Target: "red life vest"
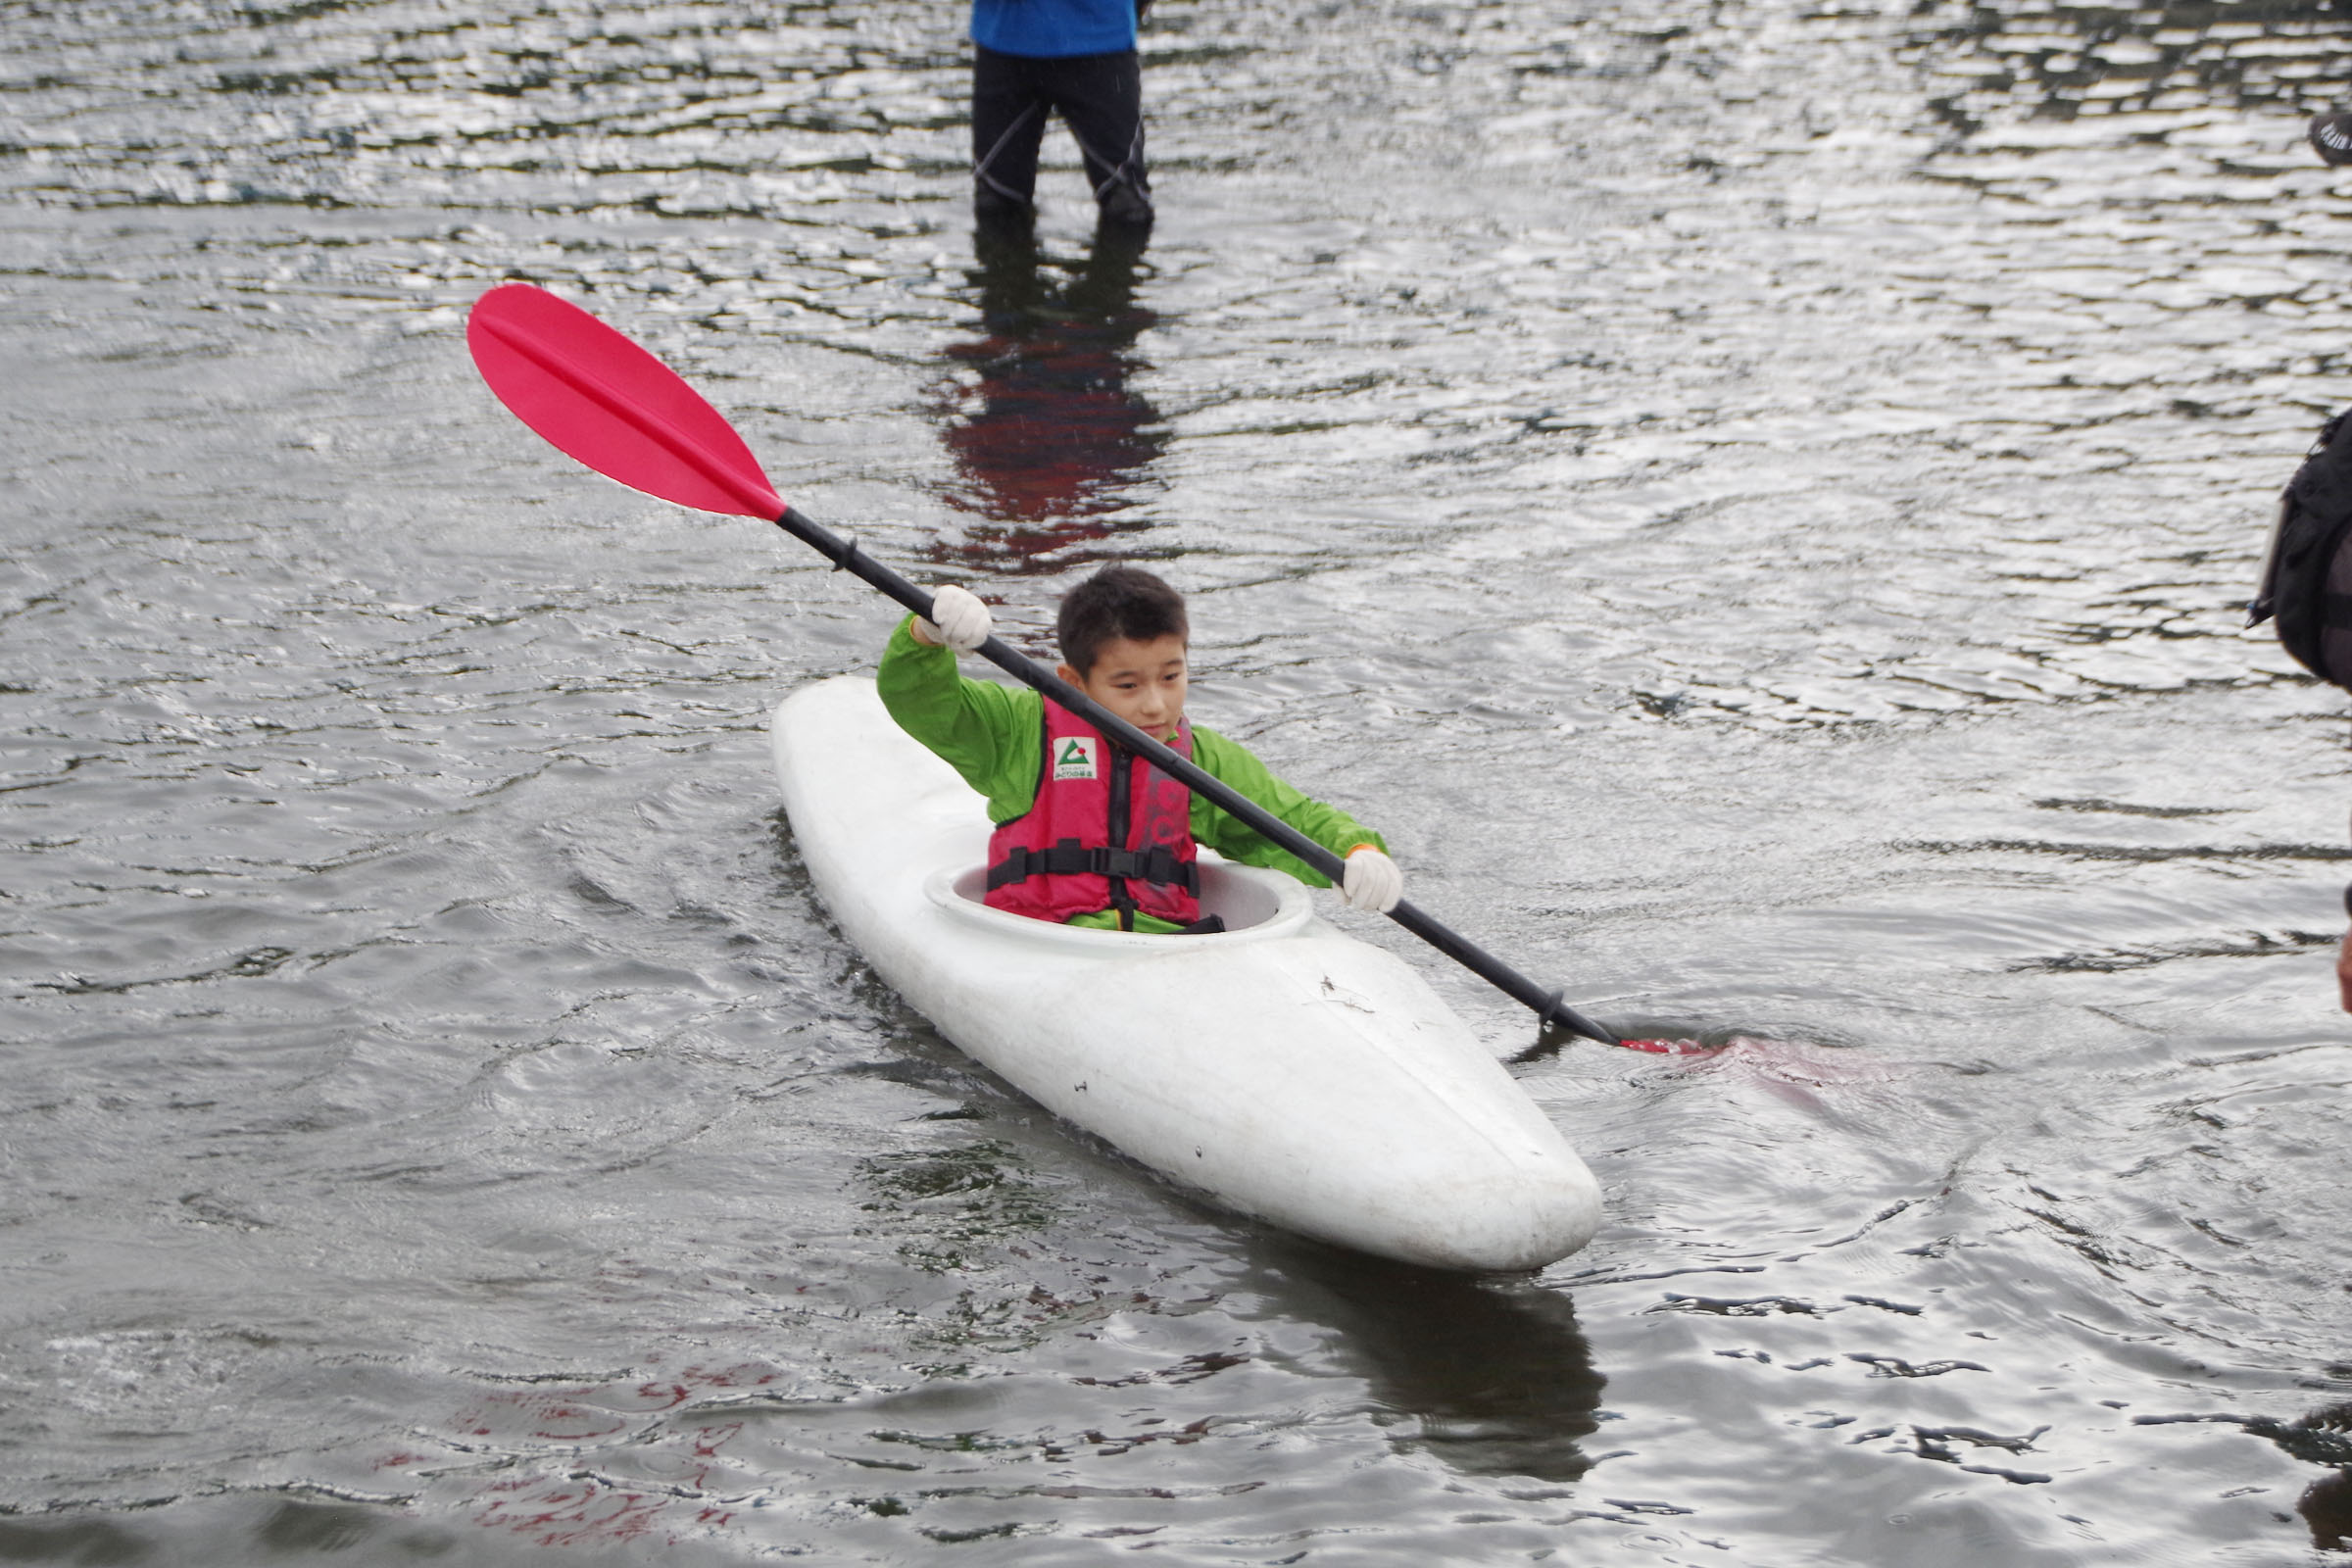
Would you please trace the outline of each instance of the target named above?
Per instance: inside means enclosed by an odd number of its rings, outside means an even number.
[[[1042,766],[1036,795],[1028,811],[996,827],[991,841],[985,902],[989,906],[1056,923],[1108,908],[1120,909],[1124,929],[1138,912],[1185,926],[1200,919],[1196,848],[1190,828],[1191,790],[1110,741],[1050,699],[1044,705]],[[1190,724],[1181,720],[1170,748],[1189,760],[1193,754]]]

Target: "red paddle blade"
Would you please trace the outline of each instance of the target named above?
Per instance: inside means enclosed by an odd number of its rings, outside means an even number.
[[[634,489],[697,510],[775,520],[787,510],[746,445],[727,420],[662,361],[594,316],[531,284],[514,282],[494,287],[478,300],[469,315],[466,340],[477,367],[497,397],[529,427],[575,460]]]

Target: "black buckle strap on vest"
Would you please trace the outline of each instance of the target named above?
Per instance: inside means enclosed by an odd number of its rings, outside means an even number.
[[[1189,894],[1198,895],[1198,868],[1196,863],[1180,861],[1165,846],[1154,846],[1146,851],[1101,850],[1090,852],[1090,857],[1099,857],[1101,873],[1113,878],[1178,887]]]
[[[1100,847],[1089,849],[1073,838],[1061,840],[1043,852],[1016,846],[1004,859],[988,869],[986,888],[991,892],[1035,876],[1091,874],[1177,887],[1197,897],[1199,888],[1198,863],[1181,861],[1162,845],[1142,852]]]

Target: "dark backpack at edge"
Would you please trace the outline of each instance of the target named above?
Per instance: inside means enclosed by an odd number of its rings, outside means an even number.
[[[2312,450],[2285,486],[2256,598],[2250,603],[2248,626],[2276,616],[2278,636],[2289,655],[2313,674],[2352,690],[2352,409],[2328,420]]]

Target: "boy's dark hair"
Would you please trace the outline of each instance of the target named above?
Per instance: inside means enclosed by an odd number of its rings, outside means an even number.
[[[1106,643],[1121,639],[1148,642],[1172,634],[1189,641],[1189,622],[1182,595],[1157,576],[1135,566],[1113,565],[1102,569],[1073,588],[1062,599],[1057,617],[1057,635],[1064,662],[1087,677]]]

